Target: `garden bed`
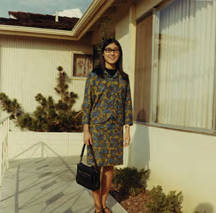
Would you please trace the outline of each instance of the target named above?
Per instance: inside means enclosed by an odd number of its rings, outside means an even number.
[[[148,194],[147,196],[146,192],[142,192],[135,196],[130,196],[126,197],[121,195],[114,187],[112,185],[110,193],[121,205],[128,213],[146,213],[146,210],[144,208],[144,204],[147,200],[148,198]]]
[[[182,213],[182,205],[183,197],[182,192],[171,191],[164,194],[162,186],[158,185],[153,187],[151,190],[147,190],[147,181],[151,171],[142,169],[139,171],[135,168],[130,168],[128,167],[123,169],[115,169],[114,172],[113,182],[111,188],[110,193],[122,206],[128,213]]]

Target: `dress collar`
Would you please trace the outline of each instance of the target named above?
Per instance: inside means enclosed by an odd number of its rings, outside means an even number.
[[[116,79],[119,77],[119,71],[118,68],[113,76],[110,76],[108,72],[105,70],[104,69],[104,74],[105,78],[109,78]]]

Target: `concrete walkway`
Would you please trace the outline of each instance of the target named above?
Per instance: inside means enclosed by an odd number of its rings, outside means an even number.
[[[0,189],[0,213],[89,213],[94,212],[94,205],[92,196],[90,191],[79,185],[75,182],[76,165],[79,160],[79,157],[73,157],[63,158],[59,156],[54,158],[40,158],[11,161],[9,170],[8,170],[6,175],[3,179],[3,185]],[[111,208],[114,213],[127,213],[115,199],[110,194],[107,201],[107,206]]]

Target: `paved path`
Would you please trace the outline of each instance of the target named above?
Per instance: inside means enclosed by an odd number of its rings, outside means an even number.
[[[0,213],[94,213],[94,204],[90,191],[79,185],[75,182],[76,166],[79,159],[78,157],[63,158],[59,156],[54,158],[38,158],[34,159],[18,160],[10,162],[10,167],[3,179],[3,185],[0,189]],[[127,213],[114,198],[110,194],[107,201],[107,205],[112,209],[113,213]]]

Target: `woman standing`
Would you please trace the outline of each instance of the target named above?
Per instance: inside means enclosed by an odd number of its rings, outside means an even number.
[[[122,68],[122,49],[118,41],[114,39],[109,39],[104,42],[101,53],[100,60],[100,65],[91,72],[88,76],[85,86],[84,98],[82,107],[83,111],[83,117],[82,121],[84,133],[84,143],[88,145],[91,144],[94,151],[96,161],[101,170],[102,180],[101,185],[101,189],[92,191],[95,205],[95,212],[99,213],[103,212],[108,213],[112,211],[106,206],[106,201],[111,187],[114,165],[123,165],[123,146],[128,146],[130,142],[130,127],[133,123],[132,114],[132,107],[129,78]],[[94,166],[93,158],[89,146],[87,146],[87,163]],[[123,138],[123,125],[125,128],[125,133]]]

